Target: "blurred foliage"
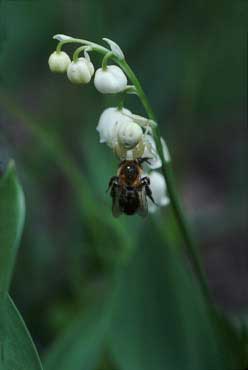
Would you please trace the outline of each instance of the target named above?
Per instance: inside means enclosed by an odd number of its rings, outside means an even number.
[[[173,351],[179,346],[185,353],[184,362],[190,356],[199,369],[199,359],[193,350],[198,341],[198,323],[204,326],[201,298],[193,282],[188,267],[189,282],[184,281],[186,272],[175,273],[186,261],[176,262],[172,250],[157,245],[166,239],[173,250],[181,249],[181,242],[170,209],[162,210],[159,214],[144,221],[137,217],[113,219],[111,215],[111,202],[105,192],[109,178],[116,172],[117,162],[110,150],[99,143],[95,129],[99,115],[104,108],[116,104],[117,98],[102,96],[96,92],[92,84],[86,87],[78,87],[69,83],[65,77],[50,74],[46,61],[56,44],[51,37],[58,32],[101,42],[101,37],[109,37],[120,44],[130,64],[137,73],[158,117],[161,130],[171,150],[179,189],[196,237],[198,238],[215,301],[229,314],[247,314],[248,300],[247,284],[248,258],[245,248],[247,212],[245,161],[246,148],[244,131],[245,89],[245,40],[247,20],[247,4],[246,0],[192,1],[184,3],[175,0],[144,2],[82,0],[66,1],[13,1],[1,0],[0,8],[0,166],[4,167],[9,158],[14,157],[26,196],[27,216],[23,238],[12,286],[12,294],[23,315],[40,352],[45,355],[53,341],[71,327],[74,318],[83,319],[109,292],[111,278],[127,268],[121,307],[113,338],[113,353],[101,352],[103,365],[99,370],[126,369],[124,362],[129,364],[129,369],[144,370],[150,345],[156,345],[154,361],[148,369],[162,369],[164,362],[180,361]],[[133,112],[143,114],[138,101],[131,95],[126,103]],[[144,342],[150,332],[155,334],[160,341]],[[125,359],[118,356],[120,345],[125,348]],[[137,348],[139,359],[134,358],[133,345]],[[93,56],[95,66],[101,62],[98,56]],[[190,288],[196,295],[191,302]],[[194,309],[202,311],[195,318]],[[165,345],[169,352],[162,352]],[[138,334],[140,343],[135,342]],[[160,359],[160,366],[155,360]]]
[[[20,314],[8,294],[10,282],[15,260],[17,249],[18,249],[23,228],[25,215],[25,204],[23,192],[20,184],[17,178],[14,163],[10,162],[5,174],[1,176],[0,181],[0,368],[3,370],[10,370],[14,368],[17,370],[26,370],[27,368],[34,370],[41,370],[41,365],[32,341]]]

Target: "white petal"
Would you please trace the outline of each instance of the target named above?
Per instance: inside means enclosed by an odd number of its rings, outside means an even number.
[[[117,129],[119,124],[125,123],[132,122],[130,118],[129,118],[123,113],[131,113],[130,111],[124,108],[123,107],[120,111],[119,109],[115,107],[111,107],[104,110],[99,119],[98,125],[97,125],[96,129],[99,133],[100,137],[100,141],[101,143],[105,143],[112,148],[116,145],[118,141],[117,138]]]
[[[48,61],[49,67],[52,72],[59,73],[64,73],[68,70],[67,69],[71,62],[70,57],[65,52],[61,51],[60,52],[54,51],[50,56]]]
[[[152,164],[148,165],[151,169],[157,169],[161,167],[162,166],[162,162],[156,148],[156,145],[154,139],[151,135],[147,134],[149,135],[145,135],[146,146],[145,151],[143,157],[147,157],[151,159],[148,161]],[[170,159],[170,155],[166,144],[163,138],[161,138],[161,141],[163,152],[164,157],[166,162],[168,162],[172,159]]]
[[[161,136],[161,143],[162,145],[164,158],[166,162],[170,162],[171,160],[170,154],[166,143],[164,139]]]
[[[125,58],[123,51],[121,49],[118,44],[111,40],[107,38],[103,38],[104,41],[110,46],[111,50],[115,56],[116,56],[121,60]]]
[[[158,209],[157,205],[158,206],[160,207],[165,206],[169,203],[169,199],[166,193],[166,183],[164,178],[160,173],[156,171],[152,171],[148,176],[150,179],[150,188],[152,192],[152,195],[157,206],[148,198],[148,202],[149,212],[153,213],[154,212]]]
[[[168,205],[170,201],[168,197],[167,196],[163,196],[165,197],[161,198],[160,202],[160,206],[164,206]]]
[[[85,58],[81,57],[75,62],[73,61],[68,67],[67,71],[67,75],[70,81],[75,84],[86,84],[91,80],[92,72],[92,68],[94,74],[94,68],[91,62],[90,62]]]
[[[126,76],[122,70],[122,69],[115,65],[109,65],[105,71],[104,69],[100,68],[96,71],[94,81],[95,86],[98,91],[104,94],[113,94],[121,92],[126,88],[127,84],[127,80]]]
[[[148,157],[149,159],[150,164],[148,164],[149,168],[153,169],[157,169],[161,167],[162,165],[162,163],[160,158],[157,152],[155,142],[152,136],[150,135],[145,135],[145,143],[146,143],[145,147],[145,151],[143,155],[143,157]]]

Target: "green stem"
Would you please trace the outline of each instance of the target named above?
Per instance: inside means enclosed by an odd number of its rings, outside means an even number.
[[[194,239],[192,238],[189,226],[186,220],[178,198],[174,183],[173,172],[171,162],[166,162],[164,157],[163,150],[161,142],[161,137],[159,128],[157,125],[152,128],[155,142],[162,164],[162,171],[166,181],[168,193],[177,223],[180,230],[186,246],[189,257],[190,256],[194,269],[199,281],[203,294],[207,300],[212,300],[209,290],[205,273],[202,267],[201,261],[199,256],[197,250]],[[138,95],[143,106],[149,118],[150,119],[156,122],[156,117],[138,79],[133,71],[130,67],[125,60],[121,60],[115,59],[115,60],[122,68],[127,75],[130,80],[136,88]]]
[[[91,42],[87,40],[80,39],[74,38],[70,38],[70,39],[62,41],[59,42],[57,46],[56,51],[59,52],[61,51],[63,45],[73,43],[84,44],[82,45],[88,46],[92,48],[92,50],[99,52],[101,54],[105,55],[105,54],[110,52],[110,50],[102,46],[95,43]]]
[[[83,51],[91,50],[90,49],[90,47],[86,45],[82,46],[76,49],[73,55],[73,61],[76,62],[78,60],[79,56],[79,54]]]
[[[161,159],[162,165],[162,171],[167,184],[167,188],[171,203],[177,223],[186,246],[189,257],[190,256],[194,269],[199,281],[203,294],[207,300],[212,300],[209,290],[206,277],[201,262],[194,240],[191,235],[190,228],[184,216],[184,214],[179,201],[177,193],[175,189],[173,173],[171,162],[166,162],[163,152],[161,141],[161,136],[157,125],[152,127],[153,135],[158,153]],[[72,38],[72,39],[63,41],[58,44],[57,51],[61,50],[62,45],[69,43],[79,43],[91,46],[93,50],[105,55],[103,59],[103,69],[105,66],[107,61],[110,57],[121,67],[135,87],[141,102],[149,118],[150,119],[156,122],[156,117],[138,79],[132,69],[124,59],[121,60],[107,49],[97,44],[84,40]]]
[[[102,68],[104,71],[108,69],[107,68],[108,61],[111,57],[112,59],[114,55],[112,52],[107,52],[109,53],[106,53],[102,61]]]

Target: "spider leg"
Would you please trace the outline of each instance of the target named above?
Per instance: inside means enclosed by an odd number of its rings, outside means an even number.
[[[140,166],[143,162],[149,163],[147,164],[151,164],[149,160],[153,158],[145,157],[144,157],[142,158],[137,159]]]

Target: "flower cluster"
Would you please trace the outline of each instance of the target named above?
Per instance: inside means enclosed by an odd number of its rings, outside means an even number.
[[[121,68],[115,65],[102,66],[95,71],[95,69],[92,63],[88,52],[92,50],[90,47],[85,46],[80,48],[74,53],[72,62],[67,53],[58,49],[50,55],[48,62],[50,70],[55,73],[66,73],[69,80],[74,84],[83,85],[89,83],[95,72],[94,81],[94,85],[98,91],[104,94],[115,94],[124,91],[127,87],[127,78]],[[57,35],[54,37],[63,42],[69,41],[66,35]],[[84,57],[79,57],[80,51],[84,51]]]
[[[160,157],[157,151],[153,135],[153,128],[157,123],[144,117],[134,114],[129,110],[123,107],[124,95],[130,93],[135,93],[135,86],[128,86],[128,79],[122,68],[116,65],[107,65],[108,60],[112,58],[116,62],[120,61],[124,59],[124,54],[116,43],[108,39],[104,39],[110,47],[110,50],[93,43],[86,41],[72,38],[65,35],[57,35],[53,37],[59,41],[56,51],[51,54],[48,61],[49,67],[52,72],[59,73],[66,73],[69,80],[74,84],[83,85],[89,83],[94,75],[94,84],[96,89],[103,94],[116,94],[120,92],[121,102],[119,107],[111,107],[104,110],[99,119],[97,128],[100,138],[100,143],[104,143],[110,148],[120,160],[133,160],[144,157],[149,159],[145,169],[146,174],[150,179],[150,186],[155,202],[155,204],[148,199],[149,212],[154,212],[160,206],[164,206],[170,202],[166,194],[166,184],[163,176],[157,171],[162,165]],[[86,43],[78,48],[73,55],[72,61],[68,54],[61,50],[62,45],[71,42],[75,42]],[[92,51],[98,51],[104,54],[102,65],[96,71],[88,53]],[[164,140],[160,139],[163,150],[163,156],[166,161],[170,161],[168,150]],[[84,57],[79,57],[80,52],[84,52]]]
[[[104,143],[113,150],[116,155],[122,160],[126,159],[131,160],[144,157],[149,158],[149,163],[146,164],[146,172],[149,177],[151,182],[150,186],[156,205],[148,199],[149,211],[152,213],[156,211],[158,206],[164,206],[168,204],[169,200],[166,194],[166,184],[163,176],[156,170],[161,168],[162,164],[161,160],[157,152],[155,143],[152,134],[151,126],[153,123],[143,117],[131,113],[131,111],[125,108],[120,108],[112,107],[104,110],[99,119],[99,121],[96,129],[99,133],[100,139],[100,143]],[[169,153],[165,141],[161,139],[165,161],[170,161]]]

